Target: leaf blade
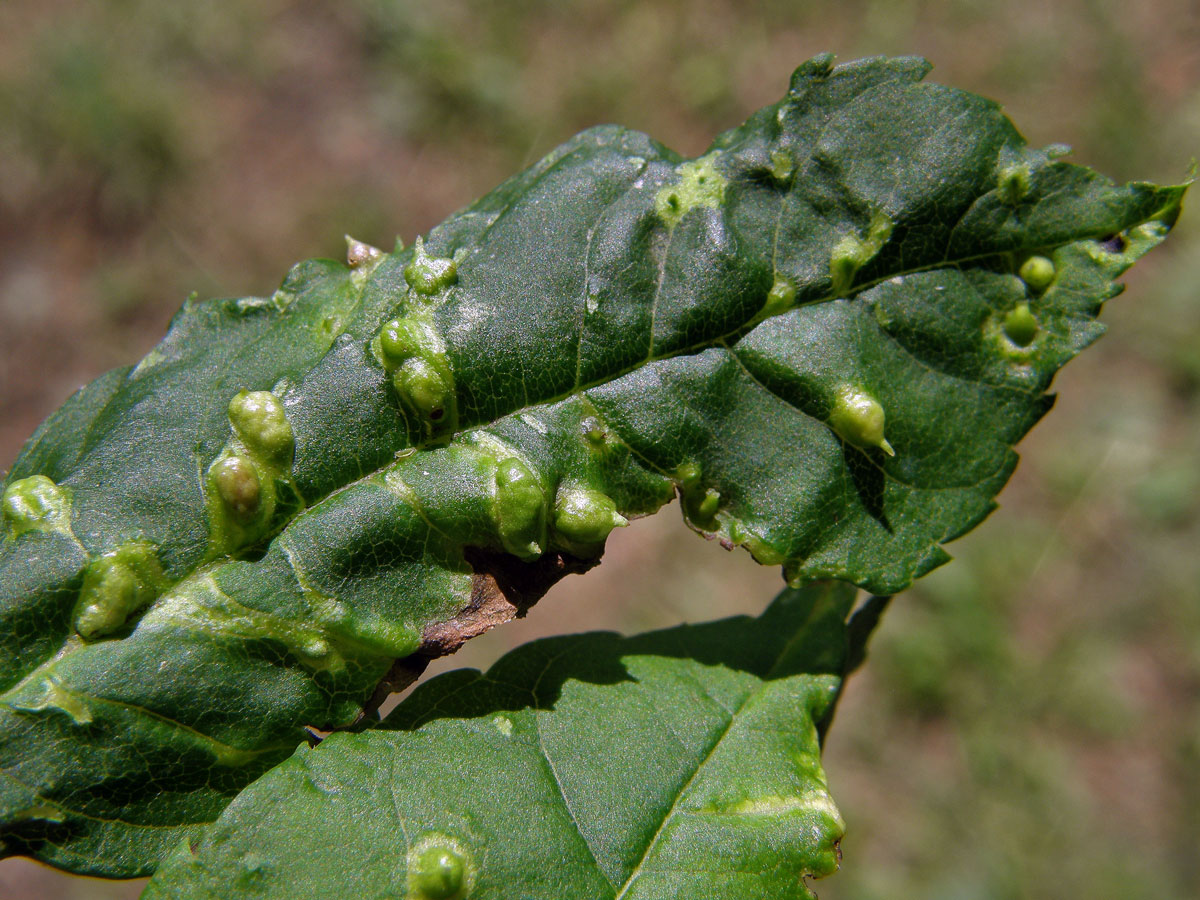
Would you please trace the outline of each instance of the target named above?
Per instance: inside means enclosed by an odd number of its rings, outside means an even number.
[[[456,671],[420,687],[378,731],[336,736],[280,766],[249,790],[197,845],[183,845],[150,885],[146,897],[197,896],[249,886],[243,864],[250,854],[261,866],[252,887],[261,896],[292,896],[302,886],[401,890],[410,883],[411,848],[431,833],[468,860],[471,897],[656,897],[668,895],[707,897],[811,897],[801,876],[835,869],[840,819],[828,796],[819,762],[815,721],[826,712],[840,683],[846,619],[855,591],[842,584],[785,592],[765,615],[673,629],[626,639],[604,633],[543,640],[511,652],[485,674]],[[339,833],[353,821],[356,849],[333,848],[328,832]]]

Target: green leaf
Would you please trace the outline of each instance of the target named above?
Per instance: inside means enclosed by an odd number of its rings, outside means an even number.
[[[1017,461],[1011,446],[1043,415],[1053,372],[1101,333],[1095,316],[1120,273],[1162,238],[1177,216],[1184,189],[1112,182],[1030,148],[991,101],[921,81],[928,67],[917,59],[870,59],[836,68],[823,56],[799,68],[787,95],[689,161],[639,133],[605,126],[581,134],[405,249],[388,254],[352,241],[347,260],[301,263],[271,298],[186,303],[163,342],[134,368],[109,373],[75,395],[33,435],[6,479],[0,573],[0,836],[5,854],[24,853],[83,872],[127,876],[148,872],[180,836],[212,820],[243,786],[286,756],[309,727],[346,728],[433,657],[528,608],[558,578],[594,565],[611,530],[678,497],[690,528],[783,567],[792,584],[833,577],[889,594],[947,559],[941,546],[985,518]]]
[[[159,870],[144,898],[336,896],[553,900],[812,898],[803,877],[828,875],[837,869],[843,825],[821,770],[817,724],[832,708],[847,660],[846,616],[856,592],[842,583],[783,592],[763,616],[679,627],[628,639],[603,632],[535,641],[507,655],[485,673],[459,669],[420,686],[375,732],[334,735],[312,750],[306,747],[245,790],[202,837],[184,842]]]

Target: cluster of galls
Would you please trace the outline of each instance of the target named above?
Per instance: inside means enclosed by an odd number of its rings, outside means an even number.
[[[281,402],[272,392],[242,390],[231,399],[228,409],[233,438],[209,468],[207,478],[210,517],[214,550],[217,554],[234,552],[263,536],[268,530],[280,499],[280,491],[290,483],[290,472],[293,460],[294,436]]]
[[[496,469],[494,511],[498,535],[505,551],[527,561],[539,558],[549,546],[549,512],[552,516],[554,544],[576,556],[593,556],[602,551],[604,542],[613,529],[627,525],[628,521],[618,512],[615,502],[603,492],[574,486],[560,485],[551,511],[541,482],[524,461],[514,456],[500,460]]]
[[[457,417],[454,378],[442,341],[429,320],[425,306],[442,296],[458,280],[457,259],[431,256],[425,252],[422,238],[417,238],[412,259],[404,268],[403,273],[411,293],[415,297],[410,316],[394,318],[385,324],[378,337],[380,360],[391,376],[395,389],[408,411],[416,415],[422,426],[422,438],[427,440],[456,431]]]

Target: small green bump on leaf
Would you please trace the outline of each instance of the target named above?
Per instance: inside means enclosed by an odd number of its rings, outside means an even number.
[[[55,531],[70,532],[70,493],[45,475],[34,475],[11,482],[4,491],[2,500],[3,516],[10,527],[14,537],[28,531]]]
[[[861,449],[877,448],[894,457],[895,452],[884,436],[885,414],[882,406],[874,397],[859,389],[849,385],[842,385],[836,391],[833,406],[829,415],[829,424],[838,435],[848,443]]]
[[[851,286],[858,271],[877,254],[890,237],[894,224],[891,218],[881,211],[877,211],[872,218],[865,236],[846,234],[833,249],[830,259],[831,295],[836,298],[845,296]]]
[[[791,154],[782,150],[776,150],[771,153],[771,175],[777,184],[784,185],[790,182],[795,170],[795,163]]]
[[[1053,282],[1056,274],[1054,263],[1049,259],[1042,256],[1032,256],[1023,263],[1018,272],[1019,277],[1036,293],[1044,292]]]
[[[720,493],[714,489],[710,488],[702,492],[696,489],[685,493],[683,503],[685,511],[689,519],[696,525],[707,528],[711,526],[720,507]]]
[[[399,394],[426,422],[430,431],[452,429],[455,416],[454,391],[452,380],[431,360],[421,357],[411,357],[394,373],[394,383]]]
[[[464,873],[463,861],[451,850],[442,848],[430,847],[415,862],[412,882],[416,895],[431,900],[446,900],[460,895]]]
[[[261,487],[257,471],[249,460],[236,456],[230,456],[217,461],[209,472],[222,501],[235,518],[242,522],[246,522],[254,518],[259,510],[261,502]]]
[[[60,824],[66,821],[66,814],[61,808],[47,803],[39,803],[17,812],[11,817],[16,821],[42,821],[54,824]]]
[[[569,542],[589,548],[603,543],[614,528],[628,526],[628,520],[619,513],[613,500],[602,492],[585,489],[571,488],[560,490],[555,505],[555,531]]]
[[[37,713],[44,712],[57,712],[65,714],[77,727],[92,724],[93,716],[85,698],[63,687],[55,676],[50,675],[42,679],[42,695],[33,703],[10,703],[13,709],[23,712]]]
[[[605,446],[607,442],[608,434],[599,420],[596,417],[590,416],[584,419],[581,423],[580,430],[587,442],[594,448],[601,448]]]
[[[252,453],[258,454],[277,464],[289,464],[294,444],[294,436],[280,400],[270,391],[243,391],[237,393],[230,401],[228,412],[231,423],[237,435]]]
[[[678,180],[661,188],[655,198],[655,211],[669,229],[674,229],[689,211],[696,208],[719,208],[724,201],[724,194],[728,179],[715,168],[716,153],[711,153],[703,157],[683,163],[677,168]]]
[[[713,489],[708,489],[697,507],[697,517],[703,520],[711,520],[719,509],[720,493]]]
[[[758,564],[770,566],[781,565],[785,562],[786,556],[780,550],[756,535],[748,535],[743,533],[739,545],[745,547]]]
[[[544,553],[547,533],[545,493],[538,479],[523,461],[515,457],[509,457],[499,463],[496,474],[496,490],[493,514],[499,536],[505,551],[525,560],[536,559]]]
[[[690,522],[703,529],[710,529],[720,505],[720,493],[713,488],[705,489],[702,484],[702,470],[697,462],[685,462],[676,467],[675,478],[678,484],[682,507],[685,515]]]
[[[861,255],[861,241],[855,235],[847,235],[833,249],[830,262],[831,292],[833,296],[840,297],[844,295],[852,283],[855,275],[861,266],[859,259]]]
[[[700,483],[702,472],[700,465],[695,462],[685,462],[676,467],[675,474],[675,479],[685,492],[695,489]]]
[[[457,264],[454,259],[429,256],[425,251],[422,237],[418,236],[415,243],[413,259],[403,268],[404,279],[412,289],[418,293],[427,296],[435,295],[457,282]]]
[[[1063,143],[1052,143],[1044,148],[1045,155],[1051,159],[1059,159],[1067,156],[1073,153],[1073,149],[1070,145]]]
[[[364,267],[370,263],[378,262],[385,254],[378,248],[357,240],[348,234],[344,236],[347,246],[347,265],[353,269]]]
[[[391,371],[409,358],[427,353],[432,349],[424,328],[418,322],[404,318],[396,318],[385,324],[379,336],[384,365]]]
[[[785,276],[776,273],[775,279],[759,316],[764,319],[777,315],[792,308],[795,303],[797,291],[793,282]]]
[[[135,540],[127,543],[91,562],[85,572],[75,618],[75,630],[86,640],[93,640],[105,636],[121,629],[133,613],[150,603],[166,586],[166,580],[153,545],[145,541]]]
[[[84,638],[88,640],[103,636],[122,627],[129,613],[137,606],[138,586],[134,575],[125,567],[113,564],[106,560],[102,567],[94,567],[88,571],[92,579],[85,587],[83,596],[87,599],[76,619],[76,630]]]
[[[471,886],[472,869],[469,856],[459,843],[442,835],[432,834],[423,837],[414,844],[408,853],[408,887],[407,900],[463,900]]]
[[[1022,348],[1030,345],[1036,337],[1039,329],[1038,321],[1031,311],[1028,302],[1023,301],[1007,314],[1004,319],[1003,328],[1006,335],[1013,343]]]
[[[331,647],[327,641],[321,638],[315,638],[302,645],[301,652],[306,656],[313,659],[319,659],[328,656],[331,651]]]
[[[1007,205],[1015,206],[1029,193],[1031,174],[1030,167],[1025,163],[1018,163],[1002,168],[998,177],[998,190],[1001,197]]]

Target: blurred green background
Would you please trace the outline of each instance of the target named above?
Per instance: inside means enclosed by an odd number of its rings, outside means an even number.
[[[1078,159],[1119,179],[1182,180],[1200,146],[1200,5],[1194,0],[1060,0],[901,2],[506,0],[499,2],[221,0],[181,5],[153,0],[4,0],[0,5],[0,470],[9,465],[33,427],[81,383],[147,352],[185,296],[269,294],[294,260],[344,254],[343,232],[385,247],[423,231],[581,128],[610,120],[641,129],[688,154],[784,91],[791,70],[810,55],[924,54],[937,65],[931,78],[999,99],[1033,144],[1071,143]],[[1200,897],[1200,218],[1189,210],[1174,237],[1129,275],[1130,293],[1105,311],[1113,332],[1061,375],[1059,407],[1022,445],[1023,461],[996,514],[952,549],[957,559],[893,603],[864,672],[853,680],[826,749],[827,772],[849,826],[842,873],[816,886],[824,900]],[[486,665],[511,646],[543,634],[605,627],[632,631],[760,609],[780,584],[778,573],[695,538],[672,510],[613,535],[605,565],[585,578],[565,581],[527,619],[478,640],[451,664]],[[141,884],[72,879],[20,859],[0,862],[0,899],[135,897]]]

